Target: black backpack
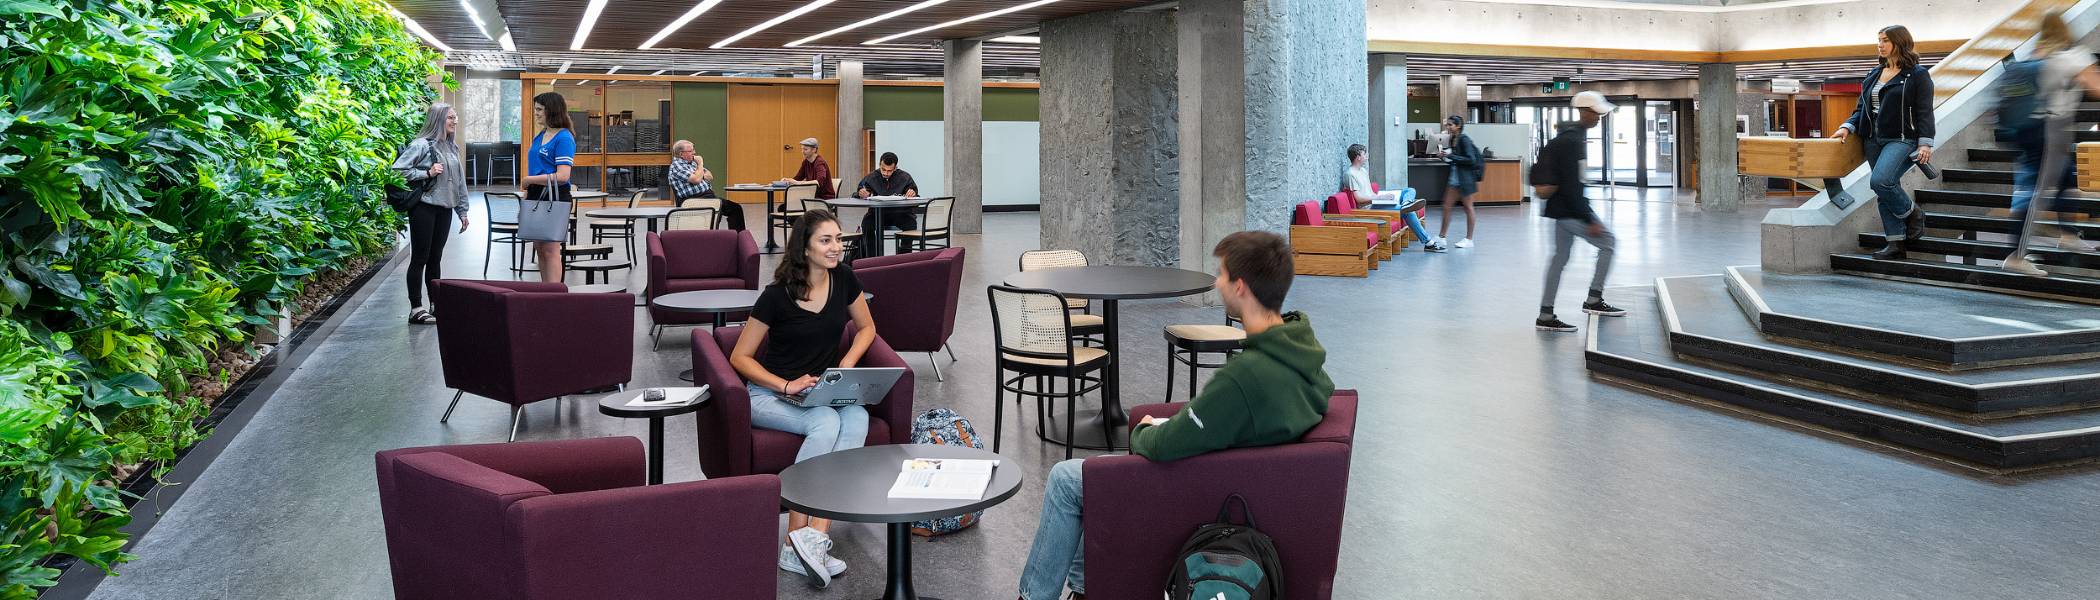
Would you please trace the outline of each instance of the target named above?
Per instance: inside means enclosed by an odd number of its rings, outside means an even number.
[[[1242,496],[1235,493],[1226,499],[1215,522],[1201,526],[1184,545],[1172,570],[1165,593],[1169,600],[1279,600],[1283,598],[1282,564],[1271,538],[1257,530],[1251,508]],[[1242,507],[1245,525],[1235,525],[1228,520],[1232,500],[1238,500]]]
[[[2043,98],[2040,77],[2044,59],[2008,62],[1997,83],[1996,124],[1994,130],[1996,141],[2003,143],[2014,143],[2018,133],[2040,124],[2035,115]]]
[[[397,211],[407,213],[420,202],[423,194],[429,191],[435,180],[435,176],[416,182],[410,182],[404,185],[390,183],[385,186],[386,200],[389,206]],[[397,150],[397,155],[414,144],[412,143]]]

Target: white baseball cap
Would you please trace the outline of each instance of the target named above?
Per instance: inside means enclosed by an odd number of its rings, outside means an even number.
[[[1571,101],[1571,105],[1578,108],[1587,108],[1599,114],[1608,114],[1616,110],[1616,105],[1608,101],[1604,95],[1596,91],[1584,91],[1575,95]]]

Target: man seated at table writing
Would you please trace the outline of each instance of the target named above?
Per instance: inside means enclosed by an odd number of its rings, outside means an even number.
[[[879,159],[879,169],[868,174],[860,182],[854,196],[862,198],[879,196],[918,197],[916,184],[909,173],[898,168],[898,156],[892,152],[884,152]],[[907,231],[917,229],[917,224],[909,207],[879,211],[883,214],[883,222],[878,226],[875,220],[876,211],[871,209],[863,219],[860,231],[869,235],[879,232],[883,226]]]
[[[797,171],[791,178],[775,183],[796,184],[816,184],[815,198],[828,200],[837,198],[835,187],[832,181],[832,171],[827,161],[818,154],[819,141],[815,138],[806,138],[800,142],[800,149],[803,159]]]
[[[1268,231],[1242,231],[1225,236],[1213,251],[1220,259],[1220,271],[1215,284],[1229,315],[1240,318],[1247,332],[1242,352],[1231,356],[1199,395],[1167,419],[1145,418],[1131,434],[1131,452],[1155,461],[1172,461],[1226,448],[1268,446],[1294,441],[1321,421],[1335,387],[1322,367],[1326,354],[1303,313],[1279,311],[1293,278],[1292,249],[1283,237]],[[1056,600],[1062,588],[1072,589],[1074,600],[1084,600],[1082,541],[1082,458],[1058,462],[1050,471],[1038,527],[1020,584],[1021,600]]]
[[[698,156],[692,143],[687,140],[678,140],[672,144],[673,158],[670,167],[671,183],[679,205],[685,200],[693,198],[716,198],[711,186],[712,173],[704,165],[704,159]],[[732,203],[725,203],[721,212],[730,229],[740,231],[746,230],[741,208]]]

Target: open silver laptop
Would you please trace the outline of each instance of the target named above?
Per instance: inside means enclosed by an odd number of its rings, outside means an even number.
[[[902,367],[876,367],[872,368],[832,368],[820,375],[816,384],[799,395],[781,397],[789,402],[805,407],[863,405],[879,404],[906,369]]]

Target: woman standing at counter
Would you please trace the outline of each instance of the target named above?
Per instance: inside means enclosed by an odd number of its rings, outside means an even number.
[[[1918,163],[1930,164],[1935,126],[1933,85],[1928,70],[1920,66],[1912,35],[1903,25],[1891,25],[1880,30],[1878,49],[1880,63],[1865,79],[1865,88],[1853,115],[1830,136],[1841,141],[1855,133],[1863,136],[1865,159],[1872,166],[1871,185],[1879,201],[1878,205],[1887,246],[1871,256],[1878,259],[1904,259],[1906,240],[1922,236],[1925,224],[1923,214],[1901,187],[1902,176]]]
[[[1443,130],[1450,140],[1441,157],[1452,166],[1447,181],[1447,189],[1442,202],[1443,215],[1437,243],[1444,243],[1452,218],[1454,203],[1461,203],[1466,216],[1466,237],[1452,246],[1458,248],[1471,248],[1475,224],[1474,197],[1478,190],[1478,183],[1485,171],[1485,160],[1471,138],[1463,133],[1464,121],[1460,115],[1451,115],[1444,120]]]

